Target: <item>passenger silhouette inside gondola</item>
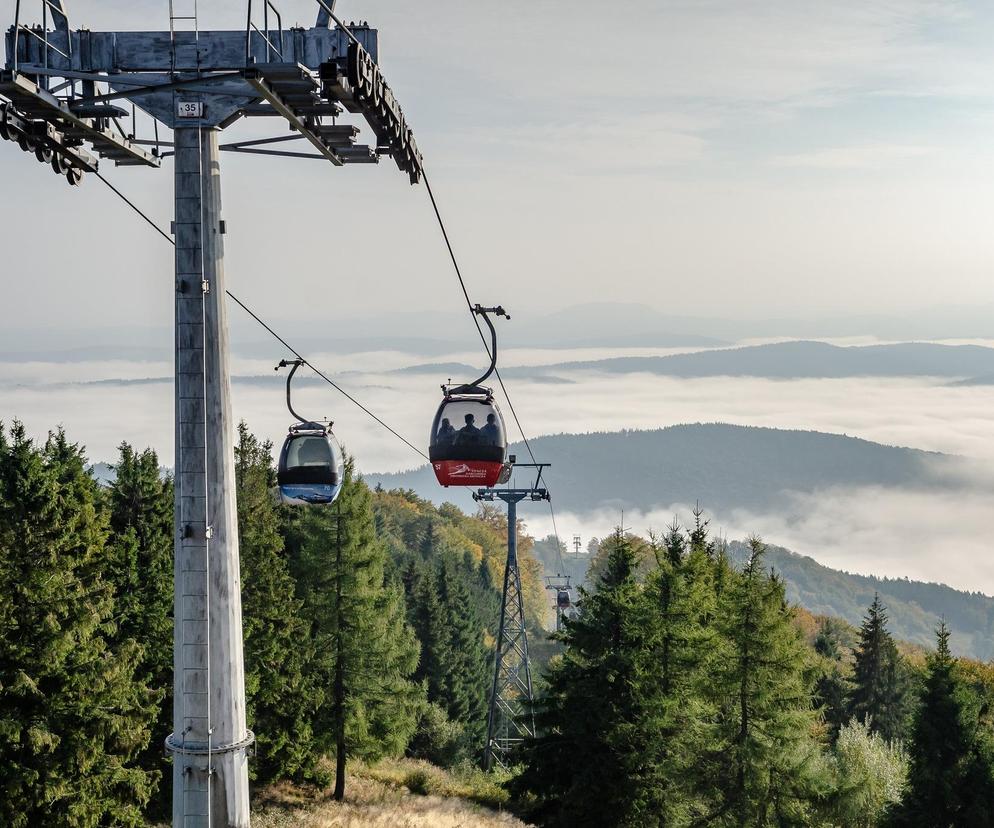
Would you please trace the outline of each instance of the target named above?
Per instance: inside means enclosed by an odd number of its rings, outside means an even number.
[[[473,414],[469,413],[465,415],[465,426],[457,433],[456,443],[460,445],[470,445],[479,443],[481,432],[479,428],[475,426],[475,418]]]
[[[448,418],[443,418],[439,427],[436,437],[436,445],[451,445],[454,441],[456,432],[454,428],[451,424]]]
[[[302,441],[298,455],[298,466],[318,466],[330,463],[331,457],[326,443],[324,439],[306,438]]]
[[[484,442],[489,445],[499,445],[501,442],[500,430],[496,422],[496,414],[490,413],[487,417],[487,423],[480,429]]]

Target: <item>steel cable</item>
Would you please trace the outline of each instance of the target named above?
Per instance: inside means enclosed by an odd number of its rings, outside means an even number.
[[[425,460],[430,462],[428,456],[352,395],[332,380],[291,345],[245,303],[228,289],[225,294],[234,301],[274,338],[312,370],[322,379],[371,418],[414,451]],[[175,241],[142,210],[98,172],[97,177],[113,192],[164,238],[175,247]]]

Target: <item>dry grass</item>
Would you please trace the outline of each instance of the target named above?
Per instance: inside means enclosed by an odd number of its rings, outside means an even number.
[[[499,808],[507,796],[494,779],[469,768],[450,773],[427,763],[409,760],[383,762],[373,766],[350,764],[345,803],[334,803],[330,790],[282,785],[275,786],[264,792],[261,805],[253,810],[253,828],[525,828],[525,824],[509,814],[478,804],[483,801]]]

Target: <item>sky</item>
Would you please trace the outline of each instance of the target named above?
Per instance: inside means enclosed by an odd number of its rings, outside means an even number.
[[[963,0],[620,0],[614,3],[509,0],[499,4],[431,0],[421,3],[339,0],[338,13],[380,29],[380,63],[413,128],[474,302],[505,304],[521,331],[509,365],[620,355],[622,351],[539,352],[523,322],[555,313],[568,326],[577,305],[577,336],[598,325],[600,303],[614,303],[613,331],[637,305],[681,322],[681,332],[721,338],[882,334],[878,319],[913,316],[926,336],[994,336],[957,320],[994,318],[994,238],[988,223],[994,208],[994,5]],[[308,354],[330,372],[356,371],[348,387],[420,446],[439,392],[424,378],[383,373],[419,361],[478,361],[477,342],[424,188],[410,185],[392,163],[337,169],[322,162],[223,155],[227,286],[291,339],[306,336]],[[173,301],[172,248],[95,179],[73,190],[12,144],[0,142],[0,419],[21,416],[37,436],[62,422],[97,460],[108,460],[122,438],[172,456],[172,397],[169,385],[89,385],[96,380],[169,376]],[[712,421],[824,430],[993,461],[992,387],[954,388],[924,380],[852,381],[679,380],[589,375],[558,394],[524,381],[514,397],[530,435]],[[827,563],[860,571],[928,578],[994,591],[994,565],[978,573],[971,562],[988,559],[987,494],[923,503],[915,493],[844,491],[797,503],[798,518],[740,513],[716,516],[716,524],[732,537],[758,532]],[[304,390],[302,401],[333,417],[368,472],[410,467],[419,457],[323,392]],[[99,29],[167,29],[167,0],[67,0],[72,26]],[[102,166],[103,173],[165,228],[172,217],[171,161],[158,170]],[[287,424],[278,388],[235,384],[235,412],[261,435],[278,441]],[[237,372],[272,375],[265,337],[232,308]],[[201,28],[242,28],[244,0],[200,0]],[[466,343],[454,353],[412,352],[374,343],[397,333]],[[617,521],[614,515],[563,516],[563,533],[603,534]],[[286,21],[312,25],[316,2],[277,0]],[[61,349],[101,346],[102,356],[71,362],[40,355],[47,345]],[[665,524],[683,503],[625,520],[639,530]],[[240,122],[225,139],[282,133],[272,123]],[[335,338],[362,335],[362,353],[335,349]],[[13,0],[0,0],[0,20],[13,20]],[[929,334],[923,322],[942,316],[942,332]],[[144,362],[133,353],[136,343],[150,348]],[[805,320],[834,319],[828,331]]]
[[[630,0],[609,4],[513,0],[495,5],[437,0],[416,4],[340,0],[337,11],[347,19],[366,19],[380,29],[381,64],[413,126],[474,299],[549,313],[584,301],[637,301],[671,313],[729,317],[915,312],[937,303],[994,304],[989,270],[994,244],[988,225],[994,190],[992,93],[994,6],[949,0],[843,0],[829,4],[807,0]],[[412,188],[391,163],[340,169],[316,162],[223,156],[228,286],[278,321],[328,326],[352,316],[459,309],[461,299],[422,185]],[[8,296],[0,321],[10,330],[87,329],[170,324],[172,256],[167,245],[94,179],[73,191],[10,144],[0,145],[0,179],[10,197],[0,200],[0,236]],[[167,26],[165,1],[69,0],[72,25],[124,29]],[[166,227],[171,216],[171,161],[158,170],[104,167],[109,178]],[[244,2],[202,0],[202,28],[243,26]],[[311,24],[316,3],[280,2],[286,20]],[[255,123],[230,128],[231,137],[254,134]],[[3,0],[0,12],[13,19],[13,2]]]

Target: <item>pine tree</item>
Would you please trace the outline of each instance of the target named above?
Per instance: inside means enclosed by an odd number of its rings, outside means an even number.
[[[311,644],[285,554],[277,510],[270,490],[275,484],[271,444],[258,442],[243,421],[239,426],[239,440],[235,450],[235,463],[242,595],[247,719],[256,736],[256,756],[250,767],[254,778],[261,783],[285,778],[300,779],[309,776],[320,757],[314,749],[311,717],[319,693],[306,669]]]
[[[646,752],[639,739],[645,731],[636,724],[643,718],[648,646],[645,629],[644,600],[635,576],[637,563],[635,548],[620,531],[615,534],[594,594],[581,589],[582,613],[568,622],[562,638],[567,647],[560,662],[554,662],[546,674],[547,688],[536,704],[537,738],[527,741],[522,751],[523,771],[513,782],[513,790],[520,796],[531,796],[536,804],[532,817],[542,825],[571,826],[651,826],[659,823],[644,756]]]
[[[896,824],[908,826],[929,825],[938,828],[989,826],[994,818],[994,779],[989,762],[977,747],[977,706],[958,676],[956,662],[949,650],[949,632],[943,621],[937,630],[937,650],[929,656],[927,673],[921,705],[916,714],[913,729],[908,793],[898,813]]]
[[[309,625],[312,655],[308,668],[324,694],[313,720],[316,747],[336,757],[335,799],[344,799],[346,762],[349,757],[372,758],[402,751],[413,733],[422,689],[410,679],[416,668],[418,656],[417,640],[406,622],[402,587],[386,578],[387,551],[376,535],[369,488],[355,477],[352,462],[347,463],[345,484],[335,505],[327,509],[309,509],[296,512],[288,520],[287,545],[302,612]]]
[[[149,746],[140,756],[139,764],[151,773],[157,787],[150,811],[159,816],[166,815],[171,804],[171,773],[163,756],[162,742],[172,729],[173,719],[173,482],[161,476],[157,454],[150,449],[137,453],[127,442],[119,445],[119,458],[114,467],[115,477],[107,492],[110,534],[107,547],[109,561],[103,573],[114,589],[116,642],[134,641],[142,648],[138,673],[140,679],[156,692],[160,700]]]
[[[722,642],[712,681],[715,705],[720,710],[709,762],[704,765],[717,796],[713,814],[721,817],[721,824],[760,826],[809,824],[811,804],[817,792],[816,764],[819,752],[812,735],[816,716],[811,706],[811,684],[805,647],[785,599],[783,581],[763,570],[764,545],[752,538],[750,559],[741,573],[727,573],[717,615]]]
[[[107,563],[106,514],[99,511],[96,485],[86,472],[82,452],[61,431],[50,436],[43,449],[36,449],[18,422],[13,425],[8,438],[0,426],[0,622],[0,816],[0,824],[13,827],[42,825],[83,826],[143,824],[140,810],[151,794],[152,780],[133,760],[148,744],[157,698],[136,676],[142,656],[138,645],[129,641],[110,648],[115,635],[113,589],[100,575]]]
[[[907,734],[911,697],[908,677],[900,659],[895,642],[887,629],[888,614],[878,595],[875,596],[861,626],[854,664],[853,687],[850,699],[849,715],[860,721],[868,721],[872,731],[879,734],[886,740],[904,738]]]

